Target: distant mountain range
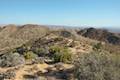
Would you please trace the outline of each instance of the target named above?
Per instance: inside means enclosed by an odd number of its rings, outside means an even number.
[[[64,28],[65,30],[66,28],[71,28],[71,29],[84,29],[84,28],[89,28],[93,26],[65,26],[65,25],[39,25],[39,26],[46,26],[50,28],[57,28],[57,29]],[[102,27],[100,28],[100,27],[93,27],[97,29],[104,29],[114,33],[120,33],[120,27],[114,27],[114,26],[110,26],[110,27]],[[0,24],[0,27],[3,27],[6,26],[6,24]],[[16,25],[16,26],[22,26],[22,25]],[[14,25],[14,24],[10,24],[10,25]],[[28,24],[28,25],[32,25],[32,24]],[[34,24],[33,24],[34,25]]]
[[[109,32],[108,30],[104,29],[88,28],[84,28],[86,29],[83,29],[77,32],[78,34],[84,36],[84,37],[88,37],[92,39],[99,40],[97,41],[102,41],[113,44],[118,45],[120,45],[120,34],[118,33]]]

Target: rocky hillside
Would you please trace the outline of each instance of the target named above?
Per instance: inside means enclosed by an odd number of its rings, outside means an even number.
[[[83,29],[77,32],[78,34],[83,36],[86,37],[97,40],[106,42],[112,44],[116,45],[120,45],[120,35],[116,33],[113,33],[103,29],[102,29],[88,28],[87,29]]]
[[[5,52],[0,52],[0,80],[8,79],[9,80],[41,80],[43,77],[43,80],[64,80],[74,78],[73,75],[73,69],[74,65],[72,64],[71,64],[75,55],[77,55],[81,53],[89,53],[92,49],[92,40],[90,41],[88,41],[88,39],[82,37],[78,40],[73,39],[74,35],[70,32],[66,30],[55,30],[57,31],[50,30],[46,28],[40,27],[36,27],[29,25],[29,27],[25,26],[19,27],[14,26],[10,27],[6,27],[2,28],[1,35],[4,34],[7,39],[12,39],[16,41],[15,39],[19,40],[18,41],[22,39],[25,42],[20,42],[21,44],[16,46],[11,42],[10,42],[14,47],[11,48]],[[11,32],[9,31],[10,29],[11,31]],[[4,36],[3,39],[5,39]],[[8,45],[4,46],[7,47],[7,46]],[[43,31],[44,33],[41,32]],[[9,33],[11,34],[6,34]],[[37,31],[38,29],[38,33]]]
[[[102,41],[108,43],[114,44],[115,45],[119,45],[120,43],[120,36],[118,32],[118,34],[116,33],[112,33],[106,30],[100,29],[91,28],[81,29],[82,30],[78,29],[77,30],[73,28],[61,28],[57,27],[57,29],[53,27],[54,28],[47,27],[49,26],[39,25],[28,24],[24,25],[19,25],[21,26],[13,25],[8,25],[1,27],[0,28],[0,51],[14,48],[18,47],[25,43],[29,41],[32,41],[38,39],[47,35],[48,34],[52,33],[57,35],[60,36],[67,38],[70,38],[74,40],[83,41],[81,42],[88,41],[89,44],[89,41],[97,42],[95,41],[99,40],[97,41]],[[87,38],[84,38],[85,37]],[[92,39],[94,40],[91,40]]]
[[[48,28],[44,26],[35,25],[31,25],[30,24],[21,26],[11,25],[7,25],[1,28],[0,31],[0,50],[6,50],[4,49],[14,48],[18,46],[23,44],[24,43],[25,43],[30,40],[39,38],[47,34],[48,32]]]

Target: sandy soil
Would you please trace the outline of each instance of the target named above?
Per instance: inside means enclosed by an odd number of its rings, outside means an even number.
[[[40,72],[44,73],[48,71],[46,69],[51,67],[52,68],[54,69],[52,70],[58,70],[54,68],[55,64],[51,65],[49,65],[45,63],[43,64],[39,64],[27,65],[23,65],[15,67],[5,68],[0,68],[0,72],[4,72],[10,69],[15,69],[16,76],[14,80],[24,80],[23,76],[26,75],[35,75],[33,74],[39,71],[42,71]],[[73,67],[73,65],[67,64],[66,64],[61,65],[65,68],[63,69],[69,69]]]

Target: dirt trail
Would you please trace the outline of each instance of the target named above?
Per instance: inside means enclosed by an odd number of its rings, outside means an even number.
[[[54,65],[49,65],[45,63],[43,64],[38,64],[28,65],[24,65],[16,67],[6,68],[0,68],[0,72],[6,72],[7,70],[14,69],[15,70],[16,76],[14,80],[24,80],[23,76],[26,75],[34,75],[36,72],[41,71],[42,73],[46,73],[47,72],[47,68],[51,68],[50,67],[52,68],[56,65],[52,64]],[[65,68],[63,69],[69,69],[73,67],[73,65],[67,64],[63,64],[61,65]],[[55,70],[57,70],[56,68]],[[8,80],[9,80],[9,79],[8,78]]]

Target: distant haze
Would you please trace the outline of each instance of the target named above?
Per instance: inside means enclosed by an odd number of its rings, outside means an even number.
[[[118,33],[120,33],[120,27],[103,27],[89,26],[72,26],[58,25],[43,25],[39,24],[37,25],[46,26],[52,28],[69,28],[73,29],[71,28],[76,29],[81,29],[93,27],[94,28],[105,29],[111,32]],[[10,24],[0,24],[0,27],[2,27]],[[20,26],[18,25],[16,25],[15,23],[16,26]],[[14,25],[14,24],[13,24],[13,25]]]
[[[108,30],[112,32],[115,32],[120,33],[120,28],[115,28],[111,27],[113,28],[105,28]]]

